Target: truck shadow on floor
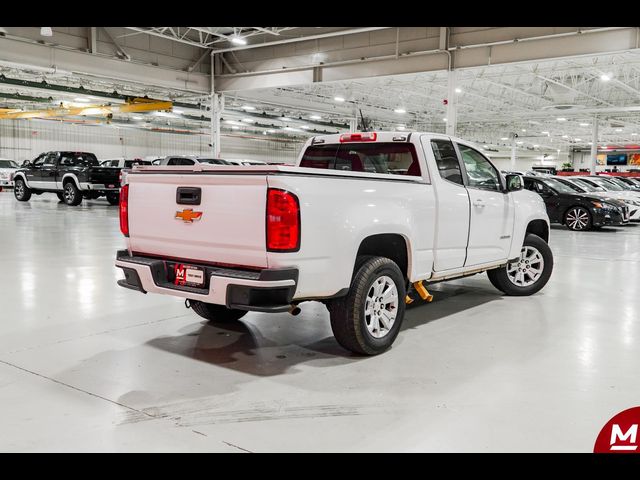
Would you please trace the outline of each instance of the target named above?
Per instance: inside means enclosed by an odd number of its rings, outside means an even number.
[[[296,317],[285,315],[247,315],[248,320],[226,324],[201,323],[185,327],[184,334],[154,338],[147,345],[171,353],[192,358],[199,361],[257,376],[271,376],[285,373],[299,364],[312,362],[316,366],[334,366],[363,361],[369,358],[351,353],[341,348],[331,334],[328,312],[324,306],[316,302],[302,305],[303,313]],[[400,334],[394,345],[395,349],[401,345],[403,336],[413,333],[401,331],[416,329],[435,321],[451,316],[493,301],[501,301],[500,293],[490,287],[479,287],[444,284],[433,289],[434,301],[428,304],[413,305],[407,310]],[[384,355],[393,355],[393,349]]]

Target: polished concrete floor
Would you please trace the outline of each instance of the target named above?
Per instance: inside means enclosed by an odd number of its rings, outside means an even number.
[[[235,327],[219,328],[206,325],[178,299],[134,293],[116,286],[120,273],[113,265],[114,252],[125,245],[118,228],[117,210],[101,199],[68,208],[49,193],[19,204],[8,191],[0,193],[0,451],[454,451],[591,451],[599,430],[614,413],[640,404],[640,302],[640,225],[579,234],[554,226],[551,241],[556,263],[554,274],[543,292],[528,298],[502,298],[483,275],[436,286],[434,303],[410,309],[395,345],[385,355],[360,359],[341,350],[332,337],[326,309],[318,303],[303,304],[301,316],[250,313]]]

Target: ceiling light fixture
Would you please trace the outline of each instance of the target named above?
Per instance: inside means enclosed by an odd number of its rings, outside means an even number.
[[[397,129],[400,130],[405,130],[405,127],[403,126],[398,126]]]
[[[526,132],[526,128],[525,130],[524,128],[520,131],[525,132]]]
[[[579,138],[574,138],[574,141],[576,142],[580,142],[583,140]]]
[[[617,132],[621,132],[624,130],[622,128],[618,128],[614,130]]]
[[[637,133],[631,133],[631,136],[636,136],[639,134]]]
[[[49,37],[53,36],[53,32],[51,27],[41,27],[40,30],[40,35],[43,36]]]
[[[589,126],[589,123],[580,123],[579,125],[583,127],[585,127]]]
[[[255,120],[248,118],[243,118],[242,121],[246,123],[254,123],[255,121]]]
[[[235,44],[236,45],[245,45],[247,44],[247,40],[244,38],[237,35],[235,35],[230,38],[231,43]]]
[[[77,97],[73,99],[75,100],[73,101],[77,102],[86,103],[90,102],[90,99],[85,97]]]
[[[501,137],[501,140],[505,141],[508,140],[508,137]]]
[[[541,134],[549,136],[550,135],[548,131],[542,131]]]
[[[563,117],[558,117],[557,120],[558,122],[562,122],[567,121],[567,119]]]
[[[602,73],[604,74],[600,75],[600,80],[606,82],[611,80],[611,75],[606,73]]]
[[[301,126],[302,129],[306,129],[306,130],[310,129],[310,127],[306,125]]]
[[[447,122],[447,118],[443,118],[443,122]]]
[[[460,88],[455,88],[455,93],[462,93],[462,89]]]
[[[245,110],[251,111],[255,110],[255,107],[250,105],[243,105],[241,108]]]
[[[406,113],[406,109],[402,108],[398,108],[394,109],[394,112],[399,114],[403,114]]]
[[[339,102],[344,102],[345,100],[345,98],[340,96],[335,96],[334,99],[334,101]]]
[[[562,135],[563,140],[564,139],[567,139],[568,137],[568,135]]]
[[[313,120],[321,120],[322,117],[318,115],[311,115],[309,118]]]
[[[178,114],[184,114],[184,110],[178,109],[172,109],[173,113]]]

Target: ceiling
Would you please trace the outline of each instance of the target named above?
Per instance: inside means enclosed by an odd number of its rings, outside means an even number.
[[[457,70],[457,135],[487,146],[489,150],[509,151],[514,140],[522,152],[543,153],[590,148],[593,124],[597,116],[599,145],[613,148],[633,146],[640,140],[640,55],[636,49],[620,53],[478,67]],[[448,76],[446,70],[339,82],[330,82],[226,93],[222,129],[228,133],[255,133],[299,139],[312,134],[344,131],[355,116],[366,118],[373,128],[384,129],[400,128],[444,132],[447,108]],[[153,128],[166,125],[195,133],[208,133],[210,126],[210,97],[185,90],[171,89],[43,68],[0,62],[0,108],[44,109],[66,102],[122,103],[127,95],[175,101],[173,112],[114,115],[110,122],[126,124],[139,128]],[[284,42],[348,31],[348,28],[270,27],[127,27],[128,35],[162,36],[178,43],[189,43],[210,51],[246,48],[271,42]],[[234,44],[231,39],[239,37],[248,43],[244,46]],[[344,98],[344,102],[336,102],[336,97]],[[85,118],[70,119],[81,123]]]

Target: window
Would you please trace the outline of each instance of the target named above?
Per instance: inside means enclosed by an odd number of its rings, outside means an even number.
[[[33,166],[41,166],[43,165],[48,154],[46,153],[44,154],[42,154],[34,160],[33,164],[35,165]]]
[[[55,165],[55,161],[57,157],[57,153],[52,152],[47,155],[46,156],[44,160],[43,165]]]
[[[17,164],[14,162],[10,160],[0,160],[0,168],[17,168]]]
[[[440,140],[436,139],[431,141],[431,145],[441,178],[460,185],[463,185],[463,180],[458,159],[452,142],[448,140]]]
[[[60,152],[60,165],[82,167],[90,167],[99,166],[99,162],[94,154],[90,153],[76,152]]]
[[[469,187],[489,190],[502,191],[502,186],[499,174],[493,165],[479,152],[472,148],[461,144],[458,145],[467,174]]]
[[[408,176],[421,176],[420,167],[414,145],[407,143],[381,143],[352,143],[311,146],[307,148],[300,164],[300,167],[328,169]]]
[[[169,160],[166,165],[173,166],[195,165],[195,161],[187,158],[174,157],[169,159]]]

